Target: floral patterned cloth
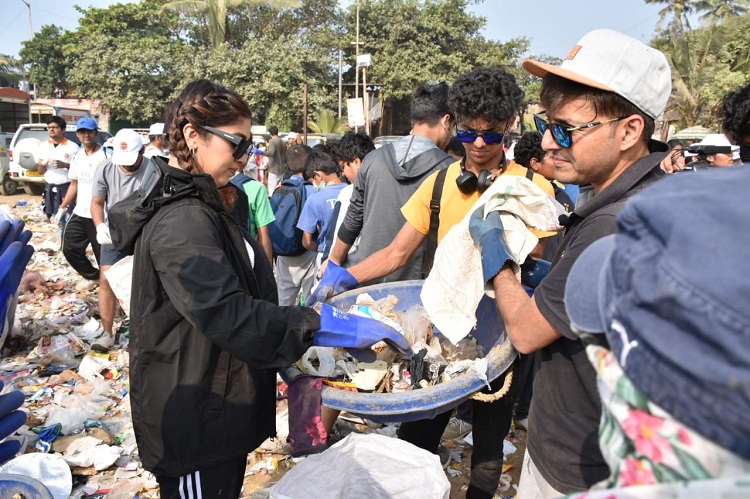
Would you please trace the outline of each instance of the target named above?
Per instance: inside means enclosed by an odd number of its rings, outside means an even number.
[[[586,498],[631,498],[668,497],[672,498],[719,497],[722,493],[737,492],[739,497],[750,497],[750,462],[711,442],[684,425],[646,398],[625,375],[612,352],[600,346],[588,345],[587,354],[597,373],[598,388],[602,402],[602,414],[599,432],[600,447],[611,471],[610,478],[597,484],[591,491],[569,497]]]

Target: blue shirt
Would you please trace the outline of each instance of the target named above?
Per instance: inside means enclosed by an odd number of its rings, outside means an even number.
[[[298,222],[297,227],[305,232],[313,234],[317,234],[316,241],[318,246],[316,251],[321,253],[325,251],[325,235],[328,229],[332,213],[339,193],[348,184],[344,183],[340,183],[327,186],[322,190],[312,195],[307,199]]]

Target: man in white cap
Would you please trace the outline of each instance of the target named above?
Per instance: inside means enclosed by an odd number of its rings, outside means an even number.
[[[142,139],[136,131],[131,129],[122,129],[115,135],[113,143],[113,152],[111,160],[100,167],[96,172],[92,194],[91,213],[96,228],[97,240],[101,246],[100,269],[99,308],[103,333],[90,347],[96,351],[107,351],[114,343],[113,323],[117,304],[116,298],[104,272],[110,267],[125,257],[126,255],[116,250],[112,243],[109,226],[106,219],[105,210],[134,193],[141,185],[143,175],[150,160],[144,157]]]
[[[535,116],[536,127],[543,135],[542,147],[553,156],[556,180],[582,186],[576,209],[561,221],[566,232],[548,274],[530,298],[515,276],[513,265],[505,256],[503,229],[498,217],[491,215],[472,230],[472,236],[481,248],[484,274],[489,276],[506,329],[516,348],[523,353],[537,352],[534,391],[529,418],[527,450],[517,497],[529,498],[554,497],[584,490],[609,476],[609,470],[598,446],[598,432],[601,409],[594,371],[586,356],[584,345],[572,331],[564,302],[565,284],[571,267],[583,250],[599,238],[615,232],[617,215],[629,197],[665,175],[659,164],[668,152],[668,145],[651,140],[655,119],[664,111],[671,92],[671,75],[666,56],[635,39],[611,30],[595,30],[583,37],[559,66],[528,60],[522,62],[525,70],[542,78],[541,103],[546,111]]]
[[[144,157],[149,158],[156,156],[160,156],[164,155],[165,136],[164,131],[165,123],[155,123],[150,126],[148,134],[149,141],[144,152]]]

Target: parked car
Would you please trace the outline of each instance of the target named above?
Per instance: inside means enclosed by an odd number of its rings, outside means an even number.
[[[44,191],[44,176],[37,171],[37,152],[40,144],[49,138],[45,123],[22,124],[14,135],[10,145],[10,178],[23,188],[26,193],[32,195],[39,195]],[[80,142],[75,132],[75,125],[67,125],[65,136],[68,140],[72,141],[80,146]],[[111,135],[107,131],[99,131],[97,141],[102,145]]]
[[[0,179],[3,179],[0,183],[0,195],[14,195],[17,191],[18,185],[10,176],[9,170],[10,166],[10,155],[9,150],[13,135],[13,133],[0,132]]]
[[[340,141],[342,136],[339,134],[324,134],[308,133],[307,138],[307,144],[309,147],[313,147],[318,144],[330,145],[336,143]]]

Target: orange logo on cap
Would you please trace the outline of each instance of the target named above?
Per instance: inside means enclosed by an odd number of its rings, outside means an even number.
[[[127,146],[128,147],[126,142],[120,142],[120,149],[124,151],[127,150]]]
[[[582,47],[579,45],[575,45],[571,50],[566,57],[566,60],[571,60],[575,57]]]

